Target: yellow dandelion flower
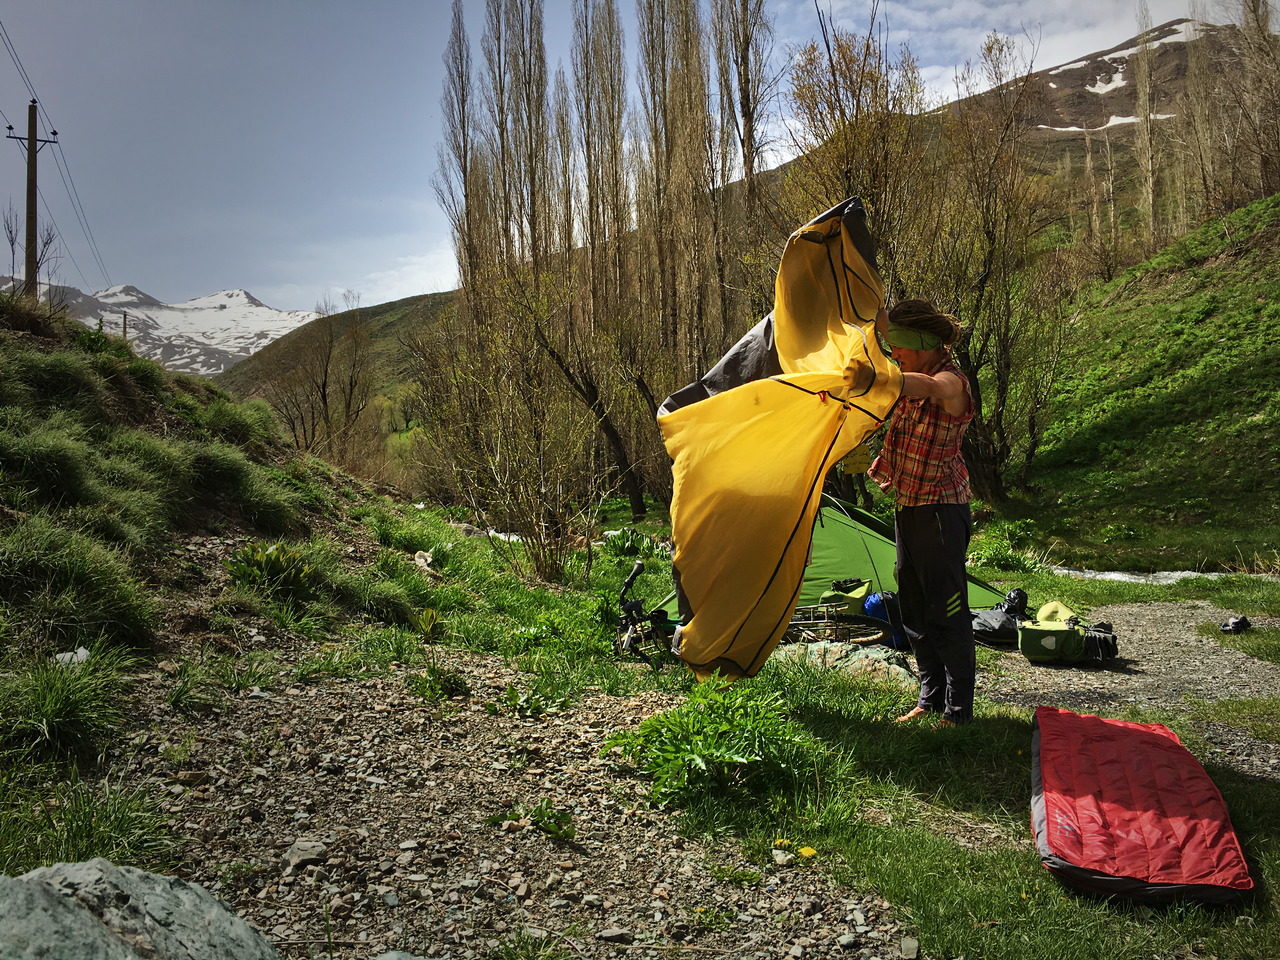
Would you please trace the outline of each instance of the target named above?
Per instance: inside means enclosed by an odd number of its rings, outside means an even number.
[[[810,858],[816,855],[817,851],[811,847],[806,846],[798,849],[797,854],[803,858]]]

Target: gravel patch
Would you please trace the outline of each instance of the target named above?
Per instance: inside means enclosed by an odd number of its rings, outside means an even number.
[[[1111,621],[1118,639],[1119,657],[1100,667],[1032,664],[1014,650],[1001,658],[999,674],[980,675],[980,692],[991,700],[1029,708],[1045,705],[1113,717],[1128,709],[1184,711],[1189,700],[1215,701],[1228,699],[1271,698],[1280,695],[1280,665],[1249,656],[1197,633],[1200,624],[1225,622],[1231,614],[1204,602],[1128,604],[1098,607],[1089,614],[1090,622]],[[1197,730],[1210,744],[1209,754],[1200,759],[1217,762],[1248,774],[1280,781],[1280,745],[1259,740],[1225,723],[1197,723]],[[1256,627],[1280,627],[1280,619],[1251,618]]]
[[[397,676],[248,692],[209,722],[175,725],[162,704],[163,678],[156,676],[150,693],[156,722],[134,740],[140,774],[164,784],[166,810],[177,832],[190,838],[177,874],[205,885],[268,935],[285,955],[372,959],[391,949],[425,957],[476,958],[529,937],[574,956],[897,957],[912,950],[884,900],[836,885],[816,862],[748,863],[731,842],[709,846],[678,835],[675,815],[644,804],[645,784],[600,751],[606,736],[678,701],[668,694],[592,698],[562,712],[530,720],[484,710],[508,684],[528,681],[498,659],[440,650],[440,662],[465,674],[473,696],[437,708],[413,696]],[[543,800],[572,816],[573,840],[553,840],[526,812]]]

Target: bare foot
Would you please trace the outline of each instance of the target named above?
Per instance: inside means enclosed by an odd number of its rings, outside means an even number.
[[[900,723],[910,721],[925,715],[928,711],[918,705],[907,713],[897,718],[895,722]]]

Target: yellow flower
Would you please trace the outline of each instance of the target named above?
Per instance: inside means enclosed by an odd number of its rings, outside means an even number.
[[[811,847],[806,846],[800,848],[796,851],[799,856],[803,858],[810,858],[816,855],[817,851]]]
[[[774,841],[774,847],[787,847],[792,845],[792,841],[788,839],[783,838],[779,838]]]

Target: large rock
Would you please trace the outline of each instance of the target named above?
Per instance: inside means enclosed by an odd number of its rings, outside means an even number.
[[[815,664],[855,675],[865,676],[878,680],[901,684],[906,687],[915,687],[918,682],[912,672],[906,654],[878,644],[864,644],[830,641],[790,644],[778,649],[776,656],[806,659]]]
[[[199,885],[96,859],[84,863],[60,864],[31,871],[20,878],[0,877],[0,956],[6,960],[256,960],[281,960],[270,942]]]

